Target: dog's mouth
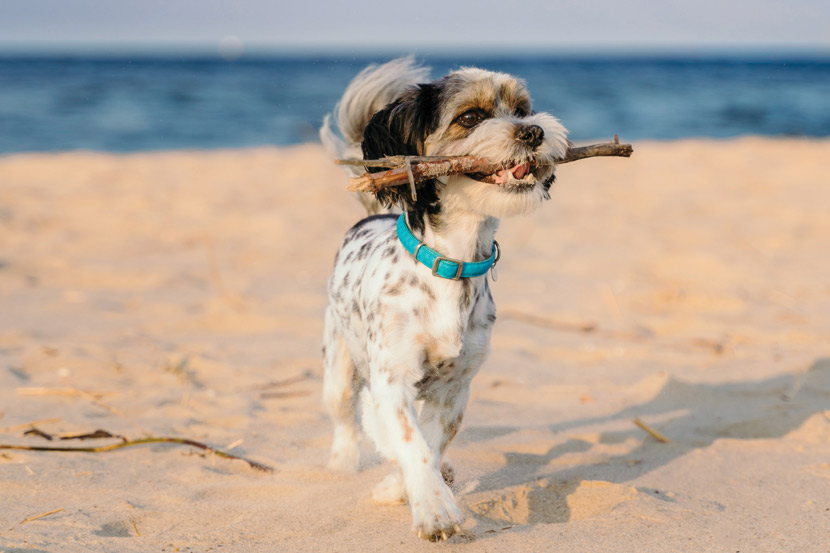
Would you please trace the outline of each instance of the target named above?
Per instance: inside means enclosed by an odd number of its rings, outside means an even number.
[[[528,190],[534,187],[538,183],[537,172],[537,168],[532,162],[522,162],[508,167],[491,174],[475,173],[467,175],[477,181],[499,185],[512,191]]]

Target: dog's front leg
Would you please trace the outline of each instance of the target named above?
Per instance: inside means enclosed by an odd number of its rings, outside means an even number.
[[[400,375],[388,368],[372,375],[371,398],[376,439],[380,451],[393,459],[399,464],[413,519],[413,529],[420,537],[434,541],[448,537],[457,531],[463,517],[438,467],[440,452],[432,450],[419,425],[413,402],[415,397],[414,387],[406,382],[406,369]]]
[[[443,460],[444,453],[452,440],[458,432],[469,396],[469,380],[435,383],[420,390],[418,398],[424,400],[420,415],[420,425],[431,449],[436,454],[435,465],[439,466],[444,479],[448,485],[452,485],[454,478],[454,471],[450,463]]]

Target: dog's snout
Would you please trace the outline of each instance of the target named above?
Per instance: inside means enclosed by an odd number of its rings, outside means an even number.
[[[544,141],[544,131],[539,125],[520,125],[517,130],[517,138],[532,148],[538,147]]]

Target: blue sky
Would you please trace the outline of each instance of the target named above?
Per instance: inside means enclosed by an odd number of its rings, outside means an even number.
[[[705,0],[501,0],[419,0],[407,3],[390,0],[363,0],[359,3],[340,0],[138,0],[0,0],[0,49],[39,47],[126,47],[215,49],[222,37],[249,50],[270,49],[384,48],[438,50],[446,47],[495,51],[501,50],[640,49],[655,51],[668,48],[695,49],[802,49],[830,51],[830,3],[826,0],[757,0],[753,1]]]

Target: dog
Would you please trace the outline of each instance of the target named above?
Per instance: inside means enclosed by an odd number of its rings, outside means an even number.
[[[409,503],[415,534],[431,541],[444,540],[461,531],[462,515],[451,490],[453,470],[442,458],[461,425],[471,380],[489,354],[491,329],[497,316],[486,273],[494,271],[500,252],[494,238],[501,218],[529,213],[549,199],[555,161],[567,154],[567,131],[554,116],[534,111],[524,82],[507,74],[466,67],[430,81],[428,71],[409,57],[367,67],[355,77],[320,131],[322,142],[335,157],[354,157],[367,160],[395,155],[408,156],[474,155],[500,164],[505,168],[495,173],[447,176],[420,183],[415,195],[409,186],[392,187],[361,198],[369,215],[346,232],[328,284],[329,304],[325,313],[323,344],[324,376],[323,401],[335,425],[329,468],[350,471],[359,469],[360,425],[384,457],[397,463],[394,471],[373,489],[373,498],[382,504]],[[355,176],[366,169],[351,169]]]

